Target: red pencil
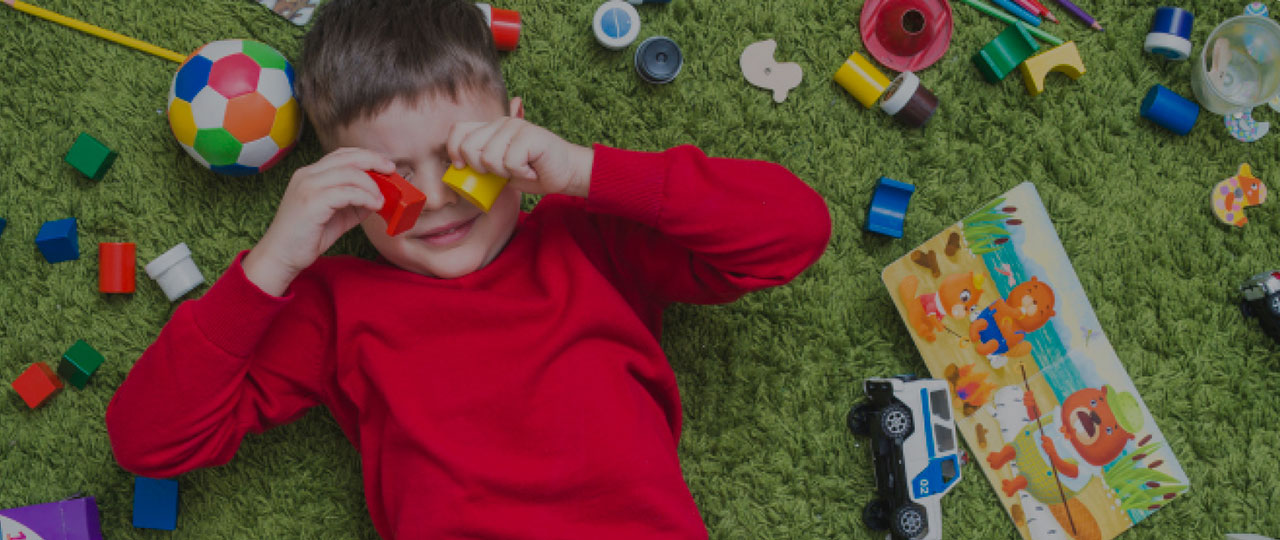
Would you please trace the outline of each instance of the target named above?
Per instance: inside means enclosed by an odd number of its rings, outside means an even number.
[[[1034,8],[1031,11],[1049,20],[1054,23],[1059,23],[1058,19],[1048,10],[1049,9],[1037,0],[1024,0]]]

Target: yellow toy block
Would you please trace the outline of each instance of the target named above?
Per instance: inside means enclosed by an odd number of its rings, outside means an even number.
[[[442,181],[461,196],[487,213],[507,183],[507,179],[496,175],[479,173],[469,167],[458,169],[450,166],[443,176]]]
[[[1074,40],[1063,44],[1031,57],[1018,66],[1022,74],[1024,83],[1030,95],[1036,96],[1044,92],[1044,81],[1048,74],[1055,71],[1062,73],[1075,80],[1084,74],[1086,70]]]
[[[834,76],[834,80],[843,87],[858,101],[866,108],[871,108],[892,82],[868,60],[858,53],[854,51],[840,67]]]

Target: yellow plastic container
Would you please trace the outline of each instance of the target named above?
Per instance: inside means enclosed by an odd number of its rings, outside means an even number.
[[[834,80],[847,90],[858,101],[868,109],[874,106],[877,101],[891,83],[890,79],[876,68],[869,60],[855,51],[838,70],[834,76]]]
[[[481,174],[468,167],[461,169],[450,166],[443,176],[442,181],[464,198],[487,213],[496,199],[507,183],[507,179],[491,174]]]

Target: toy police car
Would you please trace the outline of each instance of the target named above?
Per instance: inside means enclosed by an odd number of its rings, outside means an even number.
[[[1273,340],[1280,341],[1280,270],[1256,275],[1245,281],[1240,287],[1242,296],[1241,309],[1245,317],[1256,317],[1264,330]]]
[[[848,427],[856,435],[871,437],[872,456],[875,463],[876,496],[863,510],[863,523],[873,530],[889,530],[892,538],[899,540],[936,540],[942,537],[940,500],[961,478],[961,461],[946,381],[901,376],[894,378],[876,378],[864,380],[864,391],[869,400],[854,407],[847,416]]]

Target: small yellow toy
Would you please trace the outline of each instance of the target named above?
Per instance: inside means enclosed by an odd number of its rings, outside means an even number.
[[[464,198],[487,213],[499,194],[507,183],[507,179],[496,175],[479,173],[469,167],[460,169],[450,166],[443,176],[442,181]]]
[[[1037,96],[1044,91],[1045,80],[1048,74],[1055,71],[1062,73],[1075,80],[1082,76],[1086,71],[1075,41],[1069,41],[1063,44],[1031,57],[1024,61],[1019,67],[1027,90],[1031,96]]]
[[[891,83],[890,79],[880,72],[869,60],[855,51],[838,70],[833,79],[843,87],[866,108],[872,108]]]
[[[1245,163],[1240,166],[1236,175],[1221,181],[1213,189],[1211,196],[1212,208],[1217,218],[1224,223],[1238,227],[1245,225],[1248,221],[1243,208],[1263,204],[1267,198],[1267,187],[1257,178],[1253,174],[1250,165]]]

